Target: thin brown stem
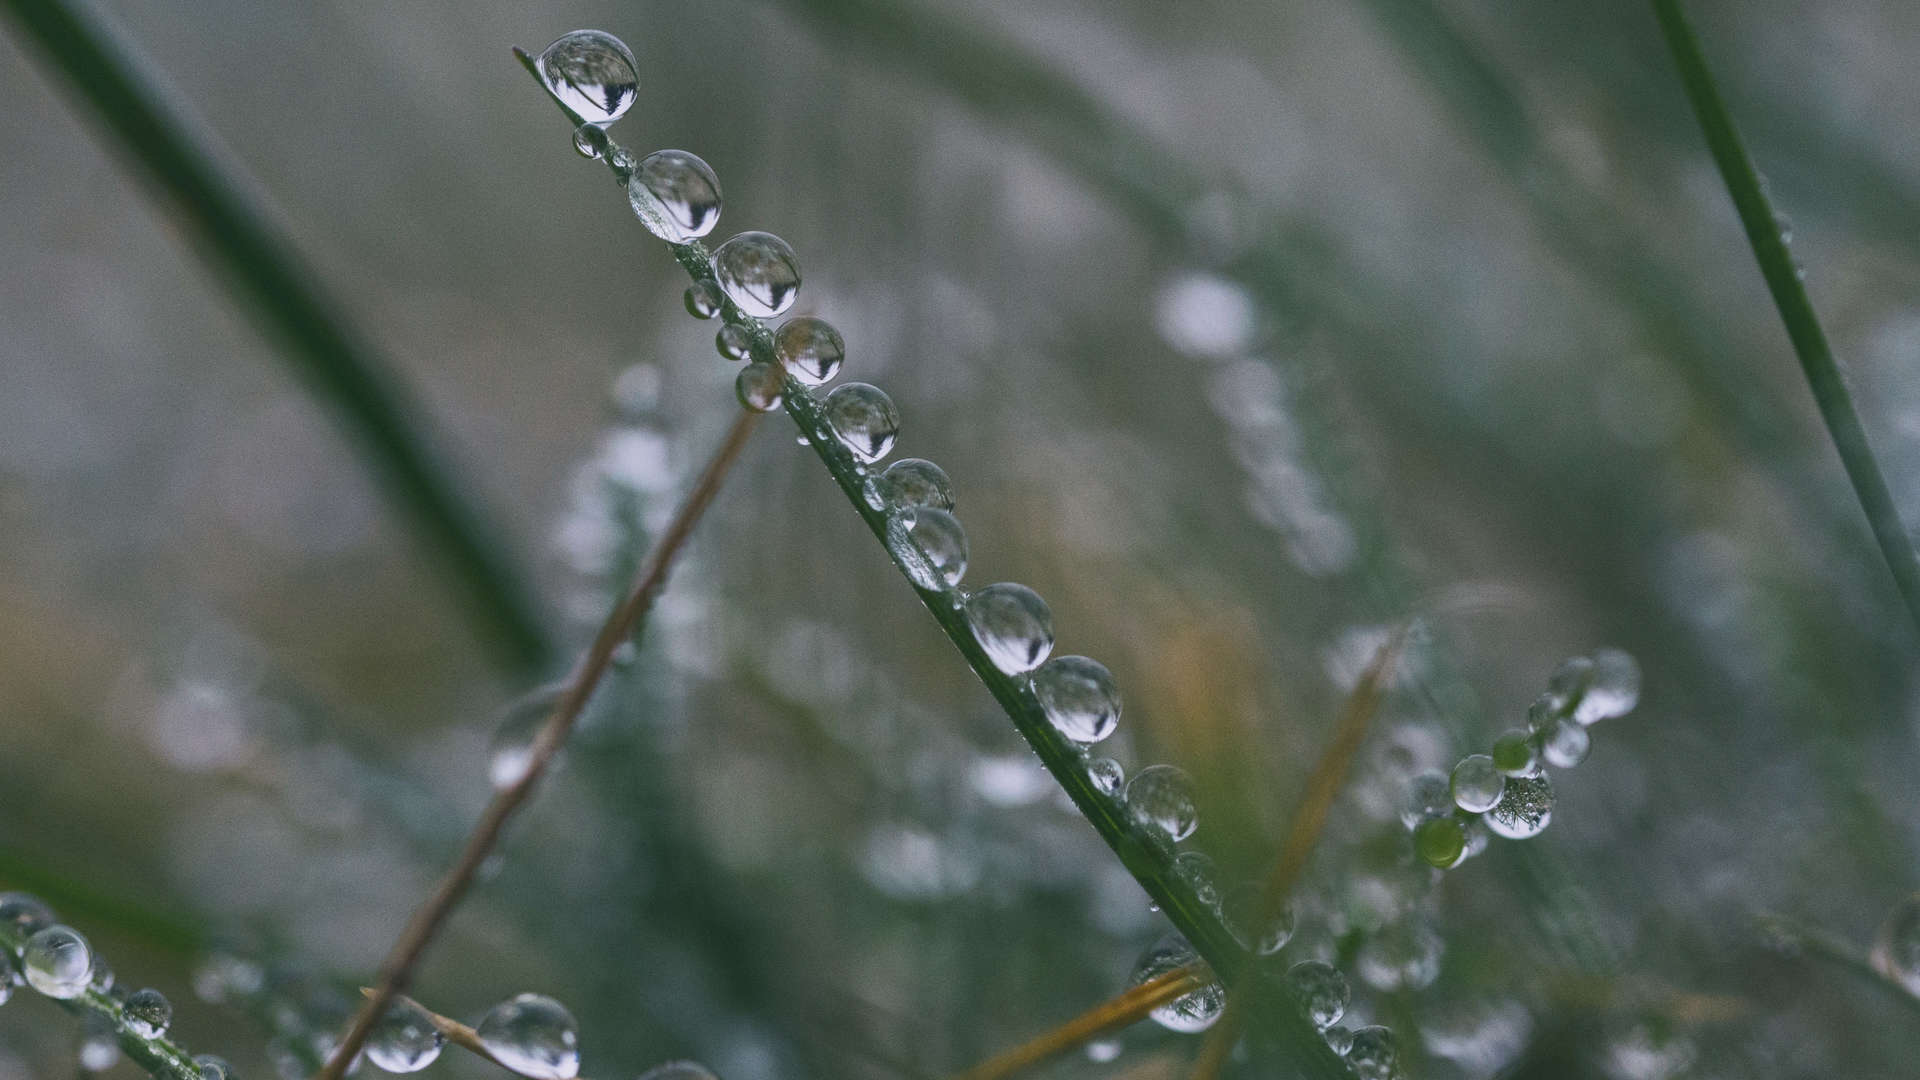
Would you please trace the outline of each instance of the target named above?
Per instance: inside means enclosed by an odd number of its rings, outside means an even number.
[[[1212,976],[1203,964],[1195,964],[1164,973],[1140,984],[1046,1033],[953,1076],[949,1080],[1002,1080],[1058,1054],[1066,1052],[1108,1032],[1128,1026],[1142,1019],[1154,1010],[1206,985]]]
[[[1263,890],[1260,912],[1263,924],[1278,916],[1292,893],[1313,846],[1323,830],[1332,804],[1343,786],[1352,763],[1378,709],[1387,678],[1397,662],[1411,627],[1404,622],[1379,650],[1345,702],[1333,739],[1316,763],[1275,864]],[[1236,985],[1228,995],[1221,1017],[1209,1032],[1193,1071],[1191,1080],[1214,1080],[1220,1075],[1242,1025],[1248,997]]]
[[[408,983],[420,959],[472,883],[478,871],[496,845],[510,819],[531,795],[609,666],[616,648],[637,633],[655,600],[676,557],[718,491],[728,471],[741,452],[760,414],[743,411],[638,571],[629,593],[611,613],[569,678],[565,690],[532,746],[526,771],[511,784],[498,790],[475,826],[460,857],[409,921],[381,967],[379,984],[354,1019],[343,1040],[315,1080],[338,1080],[363,1046],[373,1024]]]

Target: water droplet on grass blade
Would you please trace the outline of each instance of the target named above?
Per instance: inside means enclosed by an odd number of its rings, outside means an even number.
[[[496,1005],[481,1021],[476,1030],[482,1043],[490,1053],[509,1069],[536,1080],[570,1080],[577,1075],[579,1066],[577,1025],[568,1010],[553,998],[527,993]]]
[[[93,965],[93,953],[86,939],[69,927],[56,925],[39,930],[27,942],[22,951],[21,964],[28,985],[48,997],[65,1000],[80,997],[88,987]]]
[[[1592,653],[1593,675],[1587,692],[1574,712],[1574,719],[1585,726],[1601,720],[1624,716],[1636,707],[1641,693],[1641,674],[1638,664],[1630,654],[1615,648],[1602,648]]]
[[[1337,969],[1321,961],[1309,960],[1294,965],[1286,972],[1286,980],[1310,1020],[1317,1028],[1326,1029],[1337,1023],[1344,1014],[1351,999],[1351,989],[1345,977]]]
[[[763,318],[777,317],[793,305],[801,282],[796,256],[791,246],[779,237],[766,232],[750,231],[738,234],[725,241],[712,253],[711,262],[718,283],[732,301],[749,314]]]
[[[730,323],[722,326],[715,336],[716,348],[722,357],[728,360],[737,362],[747,359],[751,353],[751,335],[744,327],[737,324]]]
[[[1119,763],[1110,758],[1093,758],[1088,761],[1086,766],[1088,776],[1095,789],[1104,795],[1111,797],[1119,795],[1123,788],[1125,780],[1124,769]]]
[[[775,350],[781,362],[806,386],[819,386],[833,379],[841,366],[845,355],[844,340],[837,330],[824,320],[809,316],[801,316],[784,323],[775,334]]]
[[[564,684],[556,682],[537,688],[506,706],[490,740],[488,760],[489,781],[496,790],[510,787],[522,781],[532,764],[534,744],[565,690]]]
[[[546,47],[538,57],[536,67],[550,92],[585,122],[600,125],[610,124],[626,112],[637,95],[637,61],[622,40],[599,30],[578,30],[560,37]]]
[[[786,375],[778,366],[764,362],[756,362],[744,366],[736,380],[736,395],[742,406],[752,411],[765,413],[779,409],[783,404]]]
[[[145,988],[132,993],[122,1005],[123,1015],[128,1026],[135,1034],[143,1038],[151,1038],[164,1034],[171,1022],[172,1010],[170,1003],[159,991],[149,988]]]
[[[1454,806],[1448,778],[1437,772],[1424,772],[1411,780],[1406,806],[1400,814],[1403,825],[1409,829],[1417,828],[1420,823],[1431,818],[1450,814]]]
[[[1448,869],[1465,860],[1466,834],[1464,824],[1452,816],[1430,818],[1421,822],[1414,830],[1414,841],[1416,852],[1424,862],[1437,868]]]
[[[193,1057],[193,1063],[199,1070],[203,1080],[238,1080],[238,1075],[231,1064],[217,1055],[204,1054]]]
[[[697,281],[687,287],[683,295],[683,302],[688,312],[696,318],[704,320],[713,318],[720,313],[722,299],[718,286],[709,281]]]
[[[425,1068],[438,1059],[446,1038],[436,1027],[427,1011],[410,1000],[395,1000],[371,1030],[365,1044],[367,1057],[381,1070],[396,1073],[411,1073]]]
[[[957,586],[964,576],[968,563],[968,543],[963,527],[951,513],[929,507],[897,511],[889,516],[886,532],[887,545],[914,584],[923,589],[942,591]]]
[[[1202,851],[1192,850],[1179,853],[1174,860],[1175,872],[1202,904],[1212,908],[1220,903],[1221,895],[1217,881],[1218,875],[1214,860]]]
[[[1591,736],[1586,727],[1563,715],[1554,714],[1545,718],[1534,731],[1541,757],[1549,764],[1558,768],[1573,768],[1586,759],[1591,747]]]
[[[1394,1080],[1398,1075],[1398,1052],[1391,1030],[1382,1026],[1367,1026],[1353,1032],[1345,1058],[1359,1080]]]
[[[1537,835],[1550,824],[1555,797],[1550,779],[1542,772],[1537,775],[1509,777],[1500,802],[1483,816],[1483,820],[1489,829],[1501,836],[1511,839],[1526,839]]]
[[[599,160],[610,148],[610,140],[603,128],[593,123],[583,123],[576,128],[573,139],[576,151],[589,160]]]
[[[0,922],[10,925],[16,933],[27,937],[53,924],[57,918],[50,907],[36,897],[24,892],[0,893]]]
[[[1538,746],[1531,732],[1519,729],[1510,729],[1497,738],[1492,749],[1491,758],[1497,770],[1509,778],[1528,776],[1537,772],[1539,767]]]
[[[1206,1030],[1217,1020],[1225,1004],[1225,990],[1218,981],[1212,981],[1191,992],[1151,1011],[1150,1017],[1162,1026],[1177,1032],[1194,1033]],[[1144,952],[1137,962],[1130,979],[1130,985],[1138,986],[1157,977],[1198,962],[1198,955],[1184,938],[1173,934],[1165,936]]]
[[[668,149],[649,154],[636,165],[627,183],[629,201],[634,213],[652,234],[671,243],[683,244],[708,234],[717,223],[722,207],[722,197],[717,176],[704,160],[688,152]]]
[[[1504,777],[1490,755],[1476,754],[1463,758],[1453,769],[1450,779],[1450,790],[1456,807],[1472,813],[1482,813],[1492,808],[1498,801],[1504,789]]]
[[[884,459],[894,446],[900,427],[899,416],[890,398],[877,387],[864,383],[850,383],[836,389],[827,396],[823,411],[839,442],[860,462],[871,463]]]
[[[1092,744],[1104,740],[1116,729],[1121,713],[1121,697],[1116,683],[1106,666],[1084,656],[1066,656],[1050,660],[1038,668],[1032,679],[1032,687],[1048,719],[1063,736],[1077,743]]]
[[[1192,835],[1197,827],[1197,809],[1191,780],[1183,770],[1171,765],[1160,764],[1144,768],[1126,784],[1125,797],[1130,815],[1138,824],[1170,842],[1178,842]]]
[[[896,508],[928,506],[952,512],[956,503],[951,482],[945,471],[933,462],[917,458],[907,458],[890,465],[880,476],[880,491],[886,502]]]
[[[1043,599],[1029,587],[1015,583],[997,583],[974,592],[965,599],[965,611],[974,636],[996,668],[1005,674],[1022,674],[1040,665],[1051,652],[1054,636],[1050,611]]]

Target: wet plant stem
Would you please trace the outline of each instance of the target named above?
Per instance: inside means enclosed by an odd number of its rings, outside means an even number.
[[[380,979],[325,1067],[316,1074],[316,1080],[338,1080],[363,1046],[371,1028],[397,994],[407,987],[421,957],[473,882],[481,866],[494,849],[511,818],[530,797],[610,665],[616,649],[640,632],[675,560],[744,447],[760,415],[742,411],[643,563],[627,596],[615,607],[566,681],[566,689],[531,747],[526,771],[511,784],[498,790],[475,826],[459,858],[408,923],[383,964]]]
[[[163,1035],[141,1036],[131,1026],[120,1003],[104,992],[90,986],[80,995],[70,999],[58,999],[34,994],[78,1017],[91,1017],[112,1029],[117,1044],[130,1060],[157,1080],[205,1080],[189,1052]],[[26,936],[10,923],[0,923],[0,948],[17,957],[26,944]]]

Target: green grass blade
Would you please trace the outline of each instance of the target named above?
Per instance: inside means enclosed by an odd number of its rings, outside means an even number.
[[[531,593],[500,542],[466,498],[417,425],[421,413],[390,375],[382,358],[354,332],[281,236],[192,133],[192,126],[141,72],[141,67],[95,18],[64,0],[0,0],[23,35],[28,52],[58,72],[89,105],[117,151],[145,170],[205,259],[260,327],[272,337],[311,391],[335,412],[366,459],[463,591],[485,635],[515,667],[537,666],[549,656],[549,642]]]
[[[1920,630],[1920,564],[1822,328],[1780,231],[1779,225],[1757,173],[1712,78],[1697,37],[1676,0],[1653,0],[1653,7],[1710,150],[1730,194],[1819,409],[1859,501],[1915,625]]]

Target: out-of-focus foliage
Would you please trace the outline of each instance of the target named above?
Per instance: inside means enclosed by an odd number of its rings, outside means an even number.
[[[896,455],[934,458],[952,475],[972,552],[968,584],[1020,580],[1048,598],[1060,646],[1110,667],[1127,707],[1103,754],[1186,769],[1199,789],[1198,847],[1230,882],[1263,876],[1344,696],[1396,624],[1423,616],[1302,894],[1290,956],[1335,958],[1356,985],[1348,1026],[1390,1024],[1414,1076],[1902,1075],[1920,1040],[1901,998],[1754,933],[1750,914],[1776,910],[1860,947],[1920,880],[1914,639],[1848,492],[1647,13],[1636,6],[1375,0],[1360,5],[775,3],[106,6],[245,168],[356,319],[394,355],[539,580],[562,636],[584,638],[736,405],[711,325],[680,314],[685,277],[571,147],[506,51],[584,24],[621,34],[642,68],[622,142],[699,153],[727,192],[721,230],[773,229],[806,269],[798,306],[846,335],[845,379],[884,385],[905,418]],[[333,427],[240,320],[48,72],[11,36],[0,71],[0,377],[0,881],[50,898],[130,983],[167,991],[179,1041],[261,1077],[341,1015],[481,805],[495,715],[530,686],[504,683]],[[1165,924],[1037,767],[811,460],[771,421],[730,480],[648,634],[416,984],[422,1001],[467,1020],[522,989],[554,995],[579,1017],[585,1072],[604,1078],[691,1053],[729,1078],[932,1075],[966,1065],[1116,992]],[[1920,9],[1888,0],[1694,5],[1691,10],[1772,191],[1908,520],[1920,513],[1920,153],[1910,136]],[[1556,777],[1552,827],[1525,843],[1496,840],[1413,907],[1403,809],[1412,775],[1491,748],[1566,658],[1610,644],[1641,660],[1640,709],[1595,727],[1590,757]],[[0,1077],[59,1074],[85,1033],[37,1001],[0,1007]],[[1046,1076],[1181,1076],[1198,1040],[1146,1024]],[[1429,986],[1379,975],[1439,954]],[[447,1053],[434,1069],[485,1076],[478,1060]]]

